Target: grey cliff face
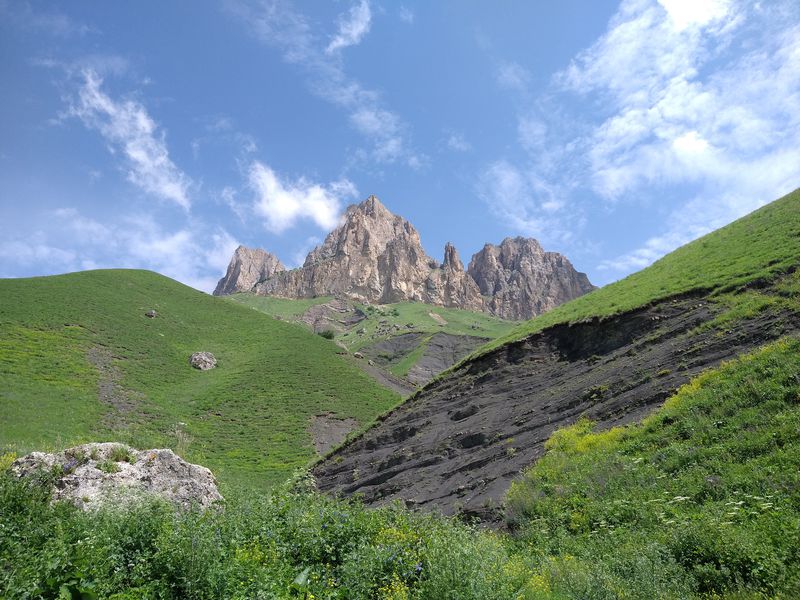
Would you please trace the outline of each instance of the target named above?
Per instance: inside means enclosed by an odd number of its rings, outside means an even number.
[[[278,272],[285,271],[283,264],[272,254],[261,249],[255,249],[239,246],[235,251],[227,269],[226,275],[219,281],[213,293],[215,295],[226,295],[251,290],[255,284],[274,275]]]
[[[543,250],[536,240],[521,238],[507,239],[499,246],[488,244],[474,256],[466,271],[455,247],[448,242],[441,265],[425,253],[416,230],[408,221],[392,213],[373,195],[362,203],[348,207],[340,225],[328,235],[322,244],[309,253],[301,268],[286,271],[277,259],[267,252],[240,247],[236,252],[226,274],[217,287],[216,295],[244,291],[289,298],[305,298],[321,296],[345,296],[355,300],[381,304],[405,301],[417,301],[441,306],[487,312],[506,319],[528,319],[557,305],[594,289],[584,274],[578,273],[564,256]]]
[[[482,250],[474,255],[468,267],[468,273],[474,280],[487,300],[488,311],[503,318],[515,320],[530,318],[595,289],[584,273],[577,272],[568,259],[559,253],[545,252],[537,241],[532,238],[507,238],[498,246],[486,244]]]

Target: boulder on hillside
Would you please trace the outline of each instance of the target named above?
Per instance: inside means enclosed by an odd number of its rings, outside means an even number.
[[[56,453],[35,452],[14,461],[10,470],[18,477],[30,477],[43,470],[54,474],[53,501],[66,500],[85,510],[96,509],[109,501],[118,506],[154,495],[185,509],[195,506],[206,509],[223,500],[217,488],[215,478],[209,469],[185,461],[168,449],[155,449],[139,451],[119,443],[91,443],[78,446]]]
[[[214,355],[209,352],[201,351],[203,352],[196,352],[191,355],[189,361],[190,365],[195,368],[201,370],[209,370],[215,368],[217,365],[217,361]]]

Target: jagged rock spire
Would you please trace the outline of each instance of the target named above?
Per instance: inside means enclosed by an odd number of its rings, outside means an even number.
[[[441,267],[425,253],[416,230],[409,222],[389,210],[372,194],[365,200],[346,209],[340,225],[327,236],[323,243],[308,254],[302,268],[287,271],[274,256],[261,250],[237,249],[227,273],[217,286],[216,295],[247,289],[260,294],[296,298],[334,295],[378,303],[417,301],[444,306],[488,312],[507,319],[527,319],[557,305],[594,289],[584,274],[578,273],[564,256],[543,250],[535,239],[507,238],[498,246],[488,244],[473,257],[466,272],[455,246],[447,242]]]

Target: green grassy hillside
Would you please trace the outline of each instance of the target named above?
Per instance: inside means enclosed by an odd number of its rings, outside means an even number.
[[[623,312],[657,300],[683,293],[702,290],[721,295],[747,283],[762,279],[768,280],[800,263],[800,189],[793,192],[726,226],[679,248],[648,267],[623,279],[560,306],[521,325],[505,336],[500,337],[475,352],[480,354],[559,323],[571,322]]]
[[[374,509],[317,495],[302,480],[267,497],[231,495],[226,511],[180,513],[160,505],[86,514],[68,505],[51,506],[48,492],[0,472],[0,595],[11,598],[270,598],[466,600],[665,599],[797,599],[800,582],[800,341],[783,341],[695,379],[643,424],[594,434],[588,422],[553,434],[547,455],[511,490],[512,534],[496,534],[468,527],[454,520],[411,512],[398,507]]]
[[[484,313],[442,307],[416,302],[403,302],[383,305],[366,305],[355,302],[354,307],[367,315],[365,319],[350,329],[339,334],[335,337],[354,352],[379,339],[384,339],[394,334],[383,334],[379,330],[392,329],[395,325],[399,327],[399,333],[418,332],[433,334],[437,332],[487,338],[495,338],[506,335],[517,326],[517,322],[503,320]],[[314,306],[329,301],[331,297],[322,297],[310,299],[292,299],[258,296],[248,293],[240,293],[224,297],[231,301],[286,320],[299,320],[305,311]]]
[[[302,328],[194,290],[153,272],[127,270],[106,270],[30,279],[0,280],[0,448],[20,453],[35,449],[63,447],[84,441],[119,440],[140,447],[173,447],[191,460],[211,466],[224,484],[242,482],[266,489],[314,457],[307,426],[311,415],[328,412],[366,424],[399,400],[337,354],[335,344]],[[213,352],[220,363],[217,369],[201,372],[188,366],[190,353],[202,350]],[[146,318],[145,311],[156,309],[158,318]]]

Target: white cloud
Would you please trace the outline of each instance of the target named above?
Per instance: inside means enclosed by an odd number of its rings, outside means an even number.
[[[515,91],[525,91],[528,87],[530,80],[530,76],[527,70],[517,63],[511,62],[504,62],[499,67],[496,74],[497,81],[503,87]]]
[[[329,230],[337,226],[343,198],[355,196],[356,192],[354,185],[349,180],[341,180],[325,186],[301,178],[293,182],[281,178],[268,166],[257,161],[251,164],[249,172],[249,183],[256,195],[253,207],[255,214],[263,218],[267,229],[275,233],[280,233],[292,227],[299,220],[305,219],[312,221],[323,230]]]
[[[67,38],[83,36],[94,31],[91,27],[77,21],[67,15],[56,10],[47,11],[35,9],[29,2],[15,0],[13,3],[7,0],[0,0],[0,16],[4,17],[19,27],[40,32],[57,37]]]
[[[467,152],[473,149],[472,145],[467,141],[463,134],[457,133],[451,133],[447,139],[447,146],[452,150],[459,152]]]
[[[653,233],[639,246],[615,258],[602,261],[599,268],[623,274],[646,265],[680,245],[729,222],[799,186],[800,177],[800,65],[800,5],[790,2],[748,4],[734,0],[624,0],[610,21],[607,31],[554,77],[549,91],[531,105],[523,71],[506,65],[497,82],[516,93],[522,108],[517,116],[518,143],[528,154],[527,160],[510,164],[525,182],[539,181],[560,207],[551,209],[564,227],[574,215],[602,202],[607,212],[659,205],[660,215]],[[511,210],[498,211],[510,223],[541,223],[549,203],[531,199],[530,187],[523,187],[523,200]],[[494,173],[493,162],[484,173]]]
[[[243,0],[228,0],[228,6],[252,31],[258,39],[279,49],[287,62],[297,65],[305,71],[310,89],[318,96],[345,111],[352,126],[370,142],[371,148],[354,152],[354,156],[360,160],[381,163],[394,163],[403,162],[413,168],[418,168],[427,160],[411,147],[408,128],[399,115],[387,108],[377,92],[366,88],[358,81],[347,75],[337,51],[345,46],[337,42],[338,36],[326,45],[321,41],[305,17],[280,0],[270,0],[253,5]],[[368,32],[371,15],[368,3],[362,2],[352,7],[350,18],[340,21],[340,26],[344,23],[355,24],[349,31],[360,34],[341,37],[341,43],[350,40],[346,45],[356,43]]]
[[[369,32],[371,24],[371,12],[368,0],[362,0],[358,3],[353,5],[346,15],[340,15],[338,22],[338,31],[325,50],[327,54],[331,54],[341,50],[347,47],[359,44],[364,36]]]
[[[479,195],[490,208],[494,214],[518,232],[535,237],[544,244],[565,243],[572,239],[581,224],[581,215],[576,212],[569,214],[559,214],[564,207],[560,191],[530,171],[521,169],[507,161],[501,160],[491,164],[481,173],[477,189]]]
[[[732,4],[727,0],[658,0],[659,4],[666,10],[673,25],[677,30],[681,31],[691,26],[705,26],[710,23],[724,18],[730,10]]]
[[[410,25],[414,23],[415,19],[415,13],[410,9],[404,6],[401,6],[398,11],[398,15],[401,21],[405,23]]]
[[[222,275],[238,243],[228,232],[221,228],[211,228],[197,222],[172,230],[166,229],[148,216],[128,215],[112,222],[102,223],[82,214],[73,207],[47,212],[43,227],[29,236],[6,231],[0,244],[0,262],[35,270],[40,274],[51,274],[76,270],[100,268],[137,268],[153,270],[200,290],[211,292]]]
[[[99,131],[114,151],[119,150],[126,159],[127,178],[145,192],[177,204],[188,211],[190,206],[188,191],[191,181],[171,160],[167,149],[164,134],[150,116],[144,106],[133,100],[116,101],[101,90],[103,79],[93,70],[88,69],[83,72],[83,82],[69,111],[70,115],[80,118],[87,127]]]

